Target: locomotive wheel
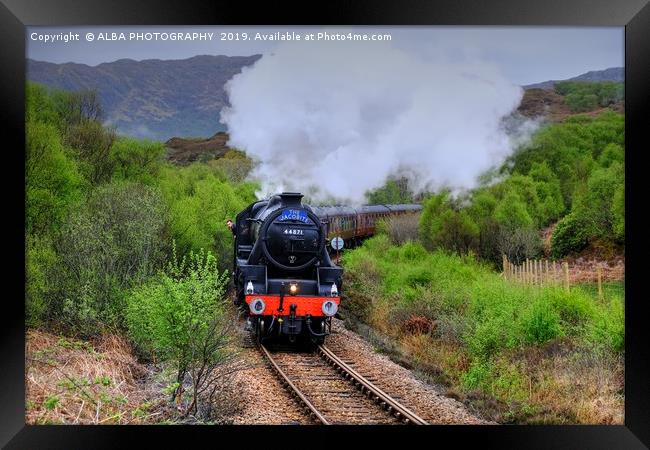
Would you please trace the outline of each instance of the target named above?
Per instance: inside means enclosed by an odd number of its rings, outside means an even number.
[[[255,338],[258,343],[262,343],[264,336],[265,331],[264,322],[263,318],[259,318],[256,322],[255,329],[254,327]]]

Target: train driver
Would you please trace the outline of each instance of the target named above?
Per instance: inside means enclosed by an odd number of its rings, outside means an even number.
[[[236,234],[236,228],[234,222],[230,219],[228,219],[226,223],[227,226],[233,234],[234,237]]]

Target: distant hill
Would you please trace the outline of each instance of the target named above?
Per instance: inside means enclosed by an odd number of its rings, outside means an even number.
[[[615,67],[602,70],[594,71],[590,71],[567,80],[550,80],[538,83],[523,86],[524,89],[538,89],[553,90],[556,82],[561,81],[590,81],[594,82],[605,81],[624,81],[624,67]]]
[[[67,90],[96,89],[100,96],[107,123],[116,126],[119,133],[142,138],[148,138],[165,141],[173,136],[202,137],[212,136],[218,131],[225,131],[225,126],[219,123],[219,111],[229,103],[223,85],[244,67],[255,63],[262,55],[242,56],[216,56],[203,55],[181,60],[161,60],[155,59],[139,61],[124,59],[92,66],[73,63],[57,64],[27,59],[27,79],[53,87]]]
[[[219,132],[206,139],[187,139],[176,137],[169,139],[165,144],[167,151],[167,159],[175,164],[185,165],[198,160],[203,160],[219,158],[224,156],[230,149],[227,145],[229,137],[227,133],[223,132]]]
[[[227,150],[226,144],[227,138],[225,126],[219,122],[220,110],[229,103],[224,87],[226,82],[245,67],[255,63],[262,55],[240,56],[215,56],[203,55],[181,60],[164,60],[154,59],[139,61],[124,59],[92,66],[73,63],[57,64],[27,59],[27,79],[49,86],[67,90],[97,89],[105,112],[106,122],[117,127],[119,133],[141,138],[147,138],[166,141],[170,159],[179,163],[186,163],[197,159],[202,154],[220,156]],[[527,117],[544,116],[551,120],[561,120],[571,114],[562,96],[552,91],[557,80],[523,86],[526,91],[518,112]],[[570,79],[585,81],[624,81],[624,68],[618,67],[584,73]],[[622,104],[617,108],[622,111]]]

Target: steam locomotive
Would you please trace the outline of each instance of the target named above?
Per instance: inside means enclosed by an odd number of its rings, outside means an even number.
[[[341,237],[348,247],[364,237],[373,233],[376,220],[390,215],[411,213],[420,209],[419,205],[368,206],[357,209],[342,207],[324,207],[314,208],[302,203],[303,194],[286,192],[253,203],[237,215],[233,230],[235,235],[233,279],[237,294],[235,303],[248,311],[248,325],[259,341],[282,336],[292,342],[300,340],[322,343],[331,330],[331,319],[339,309],[343,269],[333,263],[328,252],[328,242],[334,237]]]

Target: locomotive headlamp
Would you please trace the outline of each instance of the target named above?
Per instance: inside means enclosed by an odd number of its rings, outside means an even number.
[[[256,298],[250,303],[249,307],[252,314],[258,315],[263,313],[265,308],[265,304],[264,301],[260,298]]]
[[[330,294],[333,298],[334,297],[338,296],[338,291],[337,287],[335,283],[332,283],[332,285]]]
[[[322,305],[322,310],[325,315],[330,317],[335,315],[337,313],[338,307],[338,306],[334,301],[330,300],[326,300]]]
[[[254,287],[251,281],[248,281],[246,288],[246,294],[249,295],[253,294],[254,292]]]
[[[297,283],[291,283],[290,282],[289,291],[291,295],[296,295],[298,291],[298,287]]]

